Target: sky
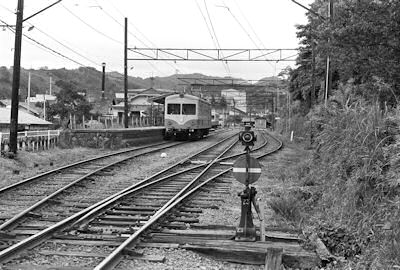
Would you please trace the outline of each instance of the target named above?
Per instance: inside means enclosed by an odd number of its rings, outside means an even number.
[[[117,71],[123,73],[124,47],[124,18],[128,17],[128,48],[149,48],[216,49],[294,49],[298,47],[295,25],[306,23],[305,10],[290,0],[65,0],[24,22],[23,33],[32,39],[24,37],[22,44],[21,67],[37,69],[42,67],[75,69],[85,65],[101,70],[101,63],[106,63],[106,72]],[[255,80],[276,75],[288,65],[294,66],[294,62],[244,62],[154,61],[132,61],[128,62],[128,75],[136,77],[167,76],[177,74],[200,73],[211,76],[228,76],[250,80]],[[13,66],[14,50],[14,33],[7,28],[0,26],[0,66]],[[16,20],[15,12],[18,0],[0,0],[0,25],[6,24],[15,25]],[[55,0],[24,0],[24,19],[57,1]],[[308,7],[314,0],[297,0]],[[130,52],[128,58],[137,56]]]

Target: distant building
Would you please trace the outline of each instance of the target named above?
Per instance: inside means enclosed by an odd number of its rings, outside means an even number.
[[[174,92],[173,90],[161,89],[149,88],[147,89],[132,89],[128,90],[128,98],[129,112],[129,116],[138,117],[150,116],[147,113],[155,108],[163,111],[163,107],[151,101],[155,98],[166,95],[173,94]],[[112,106],[112,112],[113,116],[117,116],[121,118],[124,114],[124,93],[116,93],[115,100],[116,104]]]
[[[34,104],[37,103],[44,103],[42,102],[46,101],[50,104],[56,103],[56,96],[47,94],[38,94],[34,97],[30,97],[29,100],[29,102]]]
[[[227,102],[228,106],[234,107],[244,112],[247,112],[247,105],[246,100],[247,100],[246,96],[246,92],[237,90],[235,89],[224,89],[226,90],[221,90],[221,97],[224,97]]]
[[[52,123],[44,120],[26,112],[19,109],[18,114],[18,131],[33,130],[37,130],[50,129],[53,125]],[[11,110],[10,108],[1,107],[0,110],[0,132],[9,132],[10,128],[10,124]]]
[[[242,117],[246,116],[246,113],[243,111],[237,108],[228,106],[227,109],[215,108],[214,107],[211,111],[212,117],[212,121],[217,122],[218,122],[218,125],[222,126],[226,126],[229,117],[236,117],[234,116]]]
[[[255,120],[255,127],[260,128],[270,128],[271,126],[271,124],[266,117],[256,117]]]

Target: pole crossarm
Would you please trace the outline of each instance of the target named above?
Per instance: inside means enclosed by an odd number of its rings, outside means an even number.
[[[178,77],[177,79],[183,82],[177,85],[203,86],[205,87],[209,86],[244,87],[264,87],[268,86],[268,82],[274,82],[277,80],[271,78],[270,80],[266,79],[260,80],[242,80],[231,78],[233,79],[227,78],[205,78],[185,77]]]
[[[130,55],[127,60],[143,60],[147,61],[151,60],[160,61],[261,61],[272,61],[276,62],[285,61],[295,61],[297,56],[298,49],[282,49],[284,48],[276,49],[200,49],[178,48],[135,48],[128,48]]]

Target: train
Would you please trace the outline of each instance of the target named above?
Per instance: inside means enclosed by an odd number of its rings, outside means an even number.
[[[172,138],[185,140],[188,139],[200,139],[206,135],[208,135],[211,128],[211,104],[205,100],[199,97],[189,94],[181,93],[167,96],[165,100],[164,120],[165,124],[164,139],[170,139]]]

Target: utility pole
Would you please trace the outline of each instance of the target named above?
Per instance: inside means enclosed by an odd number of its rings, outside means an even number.
[[[11,108],[10,135],[10,152],[17,153],[17,145],[18,123],[18,119],[19,97],[20,75],[21,48],[22,38],[22,32],[24,0],[18,0],[16,26],[15,38],[14,53],[13,75],[12,92],[11,99],[12,97]]]
[[[329,36],[328,41],[328,46],[329,46],[328,50],[326,72],[326,83],[325,102],[325,106],[327,106],[327,102],[329,95],[331,91],[332,85],[332,77],[330,53],[330,45],[331,41]],[[329,0],[328,11],[328,18],[329,24],[332,24],[333,14],[334,5],[333,4],[333,0]]]
[[[52,95],[52,77],[50,77],[49,90],[49,95]]]
[[[31,74],[29,71],[28,76],[28,91],[27,100],[28,110],[28,114],[30,111],[30,102],[31,86]]]
[[[24,0],[18,0],[16,25],[15,37],[14,54],[13,76],[11,100],[10,132],[10,152],[17,153],[18,120],[19,98],[20,75],[20,71],[22,35],[23,22],[44,11],[62,1],[63,0],[59,0],[47,7],[43,9],[24,19],[23,18]]]
[[[328,48],[328,52],[326,60],[326,73],[325,84],[324,103],[326,107],[327,105],[327,101],[331,90],[332,80],[330,64],[331,60],[329,49],[331,48]],[[325,17],[301,4],[295,0],[291,0],[291,1],[310,12],[311,13],[324,21],[328,21],[327,20],[331,23],[332,23],[334,4],[333,5],[333,0],[329,0],[328,7],[328,18]],[[328,40],[328,44],[330,44],[330,37]],[[314,46],[314,41],[312,45],[313,46]],[[313,47],[312,48],[313,51]]]
[[[46,120],[46,93],[42,96],[44,97],[43,106],[43,119]]]
[[[128,128],[128,80],[127,61],[127,50],[128,50],[127,46],[127,42],[128,22],[128,18],[125,17],[125,24],[124,43],[124,127],[127,128]]]
[[[105,71],[106,63],[103,62],[102,65],[102,99],[106,98],[105,97]]]

